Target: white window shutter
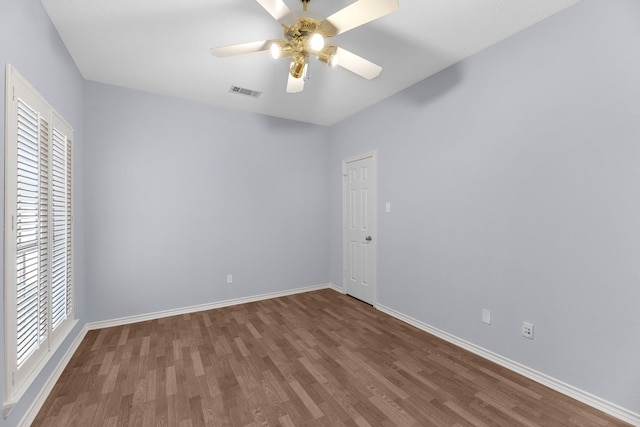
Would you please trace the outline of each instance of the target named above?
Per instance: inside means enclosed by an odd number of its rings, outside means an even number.
[[[41,117],[40,136],[40,202],[39,206],[40,210],[40,286],[40,342],[43,343],[48,336],[49,326],[49,282],[50,278],[49,269],[49,222],[48,218],[49,214],[49,180],[48,176],[49,164],[49,148],[50,144],[49,127],[49,123]]]
[[[68,232],[67,187],[67,137],[54,127],[52,135],[51,178],[51,199],[52,243],[51,247],[52,251],[51,257],[52,261],[51,269],[52,281],[51,285],[52,323],[52,330],[56,329],[67,317],[67,295],[68,289],[67,285],[68,241]]]
[[[77,321],[73,318],[72,253],[72,129],[13,68],[7,66],[7,104],[5,120],[7,132],[5,144],[5,241],[4,314],[5,364],[3,412],[5,416],[45,366],[55,349],[72,330]]]
[[[67,316],[72,316],[73,311],[72,260],[72,222],[73,218],[72,203],[72,142],[70,138],[66,138],[66,143],[66,184],[66,196],[67,200],[66,205],[66,219],[67,223],[66,238],[67,243],[66,246],[67,268],[66,272],[67,276],[66,285],[67,287],[66,296],[67,294],[66,307]]]
[[[17,307],[17,364],[19,368],[31,354],[38,349],[42,332],[41,311],[47,309],[45,301],[40,301],[41,292],[40,285],[41,274],[40,267],[40,179],[40,116],[22,101],[18,100],[17,171],[17,200],[15,225],[16,229],[16,263],[17,281],[16,285]]]

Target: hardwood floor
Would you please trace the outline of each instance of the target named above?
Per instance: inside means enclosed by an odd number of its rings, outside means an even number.
[[[170,427],[229,426],[622,426],[626,424],[393,318],[365,304],[331,290],[322,290],[303,294],[93,331],[88,333],[39,413],[32,426],[166,426]]]

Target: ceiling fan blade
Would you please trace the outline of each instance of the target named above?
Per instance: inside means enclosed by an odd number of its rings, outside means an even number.
[[[211,48],[211,53],[215,56],[220,57],[224,57],[240,55],[270,50],[273,40],[264,40],[266,41],[248,42],[250,43],[239,44],[216,48]]]
[[[256,0],[272,17],[282,24],[292,25],[296,22],[291,11],[282,0]]]
[[[305,64],[305,67],[301,77],[296,79],[291,73],[287,73],[289,74],[286,92],[289,93],[298,93],[303,91],[304,85],[304,76],[306,76],[306,69],[308,64]]]
[[[383,68],[347,50],[338,47],[335,54],[334,60],[334,64],[346,69],[367,79],[372,79],[378,76]]]
[[[397,0],[359,0],[342,9],[322,21],[322,27],[329,37],[345,32],[386,15],[398,9],[399,5]]]

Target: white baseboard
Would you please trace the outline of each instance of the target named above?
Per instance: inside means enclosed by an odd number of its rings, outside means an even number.
[[[328,283],[328,287],[333,290],[342,294],[346,294],[346,290],[344,288],[333,283]]]
[[[76,337],[56,367],[47,380],[43,387],[39,392],[35,399],[31,404],[27,411],[18,425],[18,427],[27,427],[32,424],[41,408],[72,357],[80,345],[88,331],[86,324]]]
[[[385,313],[395,318],[462,348],[491,361],[499,365],[535,381],[583,403],[635,426],[640,426],[640,415],[563,382],[533,369],[450,334],[383,305],[378,304],[376,308]]]
[[[150,320],[214,309],[275,298],[324,289],[331,288],[335,285],[329,283],[289,290],[251,296],[204,304],[162,311],[108,320],[87,323],[87,328],[91,330],[123,325]]]

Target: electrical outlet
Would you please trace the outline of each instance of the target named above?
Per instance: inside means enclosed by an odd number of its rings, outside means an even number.
[[[482,315],[481,319],[483,323],[490,325],[491,323],[491,311],[487,309],[483,309],[482,311]]]
[[[228,274],[227,277],[227,284],[232,284],[233,282],[233,278],[232,274]]]
[[[534,337],[534,324],[529,322],[523,321],[522,326],[522,336],[529,339],[533,339]]]

